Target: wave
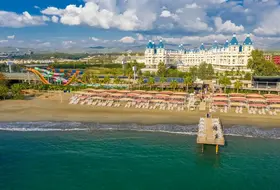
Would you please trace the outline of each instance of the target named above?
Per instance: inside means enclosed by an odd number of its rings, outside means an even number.
[[[149,125],[127,124],[105,124],[93,123],[71,122],[5,122],[7,123],[2,122],[0,125],[0,131],[30,132],[39,132],[58,131],[62,132],[77,131],[93,131],[100,130],[115,131],[113,130],[122,131],[128,131],[151,132],[155,132],[175,134],[184,135],[189,135],[193,136],[197,134],[197,125],[183,125],[167,124]],[[236,136],[250,138],[263,138],[280,139],[280,128],[267,129],[252,127],[254,126],[231,126],[233,127],[223,129],[226,136]]]

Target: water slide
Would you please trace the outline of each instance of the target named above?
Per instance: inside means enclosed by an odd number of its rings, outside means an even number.
[[[66,80],[64,77],[63,79],[64,73],[54,73],[49,71],[45,69],[41,69],[36,67],[34,69],[30,68],[27,69],[27,70],[32,72],[38,76],[43,83],[44,84],[50,84],[48,80],[45,79],[48,78],[52,78],[55,82],[62,83],[63,83],[64,86],[66,86],[72,83],[76,77],[77,75],[76,73],[71,76],[72,77],[68,79],[70,80]]]
[[[43,84],[50,84],[44,77],[41,73],[34,69],[30,68],[27,69],[27,70],[35,74],[39,77]]]

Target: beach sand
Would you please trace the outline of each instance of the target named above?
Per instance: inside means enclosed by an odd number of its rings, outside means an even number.
[[[45,95],[29,100],[12,100],[0,101],[0,121],[3,122],[26,121],[68,121],[87,122],[110,123],[131,123],[151,125],[154,124],[198,124],[199,118],[205,116],[207,112],[191,111],[185,111],[181,112],[173,111],[151,110],[142,109],[126,108],[95,107],[86,105],[70,105],[68,104],[71,94],[63,94],[62,97],[58,94],[50,95]],[[236,125],[241,125],[263,127],[280,127],[280,116],[260,115],[250,115],[246,113],[241,114],[231,113],[214,113],[212,117],[219,117],[221,120],[224,127],[230,127]]]

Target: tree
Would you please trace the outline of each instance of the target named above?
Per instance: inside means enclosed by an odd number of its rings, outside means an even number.
[[[246,72],[244,75],[244,79],[247,80],[251,80],[252,76],[250,72]]]
[[[144,81],[142,77],[139,77],[137,81],[138,87],[139,85],[139,91],[141,86],[144,82]]]
[[[3,84],[1,85],[6,85],[7,83],[7,82],[6,78],[4,74],[0,72],[0,85]]]
[[[253,75],[262,76],[274,76],[279,75],[279,66],[278,66],[271,61],[265,60],[263,53],[263,51],[257,50],[253,50],[251,54],[251,59],[248,60],[248,64],[247,67],[253,71]]]
[[[20,84],[13,84],[11,87],[12,94],[15,100],[16,99],[20,99],[24,98],[22,94],[21,95],[21,91],[24,89],[24,85]]]
[[[150,77],[151,75],[152,74],[148,71],[146,71],[142,74],[146,77]]]
[[[165,77],[161,77],[160,80],[162,90],[163,92],[163,85],[166,81],[166,78]]]
[[[120,84],[120,78],[119,77],[115,77],[114,80],[114,84]]]
[[[221,76],[219,79],[219,84],[223,85],[224,89],[224,92],[226,92],[226,87],[229,85],[231,85],[231,83],[230,79],[226,76]]]
[[[104,78],[103,83],[107,84],[110,83],[110,78],[111,77],[107,76],[105,77]]]
[[[170,85],[173,90],[174,92],[175,90],[178,86],[178,82],[176,80],[172,80],[174,81],[171,81]]]
[[[91,80],[92,83],[99,83],[100,82],[98,77],[97,76],[93,76],[93,78]]]
[[[187,75],[184,79],[184,83],[186,87],[186,91],[187,93],[189,89],[189,85],[192,85],[193,81],[192,77],[189,75]]]
[[[236,80],[234,84],[234,88],[237,90],[237,94],[239,91],[241,87],[242,89],[243,84],[240,80]]]
[[[152,88],[152,87],[155,83],[155,79],[153,77],[149,77],[148,83],[150,87],[150,91]]]
[[[198,76],[198,68],[195,66],[191,67],[190,66],[189,72],[193,80],[196,80]]]
[[[164,77],[166,73],[166,67],[164,63],[162,62],[161,61],[158,65],[158,68],[157,75],[161,77]]]
[[[0,97],[2,97],[5,101],[6,96],[7,97],[9,89],[8,88],[8,87],[2,84],[0,84]]]

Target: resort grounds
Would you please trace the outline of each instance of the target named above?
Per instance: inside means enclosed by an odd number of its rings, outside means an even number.
[[[134,123],[147,125],[162,124],[178,124],[182,125],[187,124],[198,124],[200,117],[204,117],[209,111],[209,105],[213,117],[219,117],[224,127],[241,126],[276,127],[280,127],[280,119],[279,115],[269,114],[267,102],[266,98],[253,98],[258,100],[263,99],[266,103],[261,104],[254,103],[257,107],[251,107],[251,111],[257,109],[255,114],[248,111],[245,105],[243,109],[242,115],[235,107],[228,108],[224,113],[224,103],[214,103],[214,97],[209,97],[213,102],[206,102],[207,109],[200,111],[198,104],[194,108],[188,107],[190,100],[190,95],[171,95],[166,95],[161,103],[158,95],[154,101],[149,100],[147,105],[147,101],[140,100],[136,101],[131,101],[131,99],[120,97],[121,92],[109,92],[109,94],[119,94],[115,97],[123,101],[117,101],[111,97],[106,97],[104,92],[93,92],[85,91],[73,93],[46,93],[29,100],[11,100],[1,101],[0,122],[23,121],[72,121],[83,122],[106,123]],[[228,101],[231,97],[219,96],[223,98],[217,102],[226,102],[230,105]],[[104,97],[96,98],[92,98],[101,93],[104,93]],[[257,113],[264,109],[267,114]],[[156,93],[151,93],[152,95],[145,97],[155,97]],[[79,97],[83,97],[75,104]],[[193,98],[199,99],[199,97],[194,96]],[[245,97],[247,103],[249,98]],[[180,99],[184,96],[186,99]],[[89,95],[94,93],[97,95]],[[239,106],[238,110],[243,106]],[[277,99],[276,96],[272,99]],[[208,101],[206,96],[205,101]],[[144,97],[143,94],[139,96]]]

